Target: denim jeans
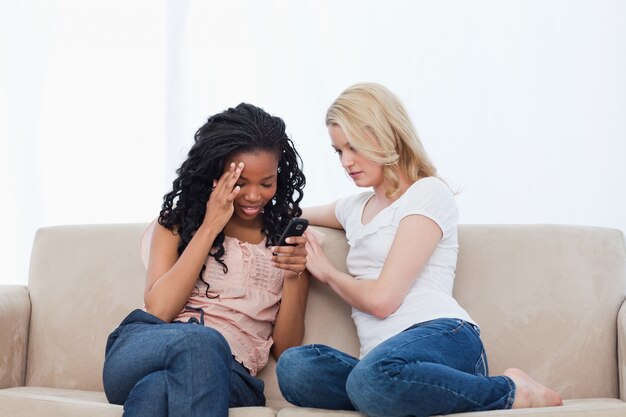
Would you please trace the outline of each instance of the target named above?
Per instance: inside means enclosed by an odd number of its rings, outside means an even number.
[[[361,360],[324,345],[308,345],[289,349],[281,355],[276,368],[280,390],[287,401],[299,406],[331,409],[356,410],[370,416],[427,416],[468,411],[479,411],[511,408],[514,400],[515,388],[512,380],[505,376],[489,377],[487,362],[478,329],[471,324],[457,319],[438,319],[415,325],[378,345]]]
[[[104,389],[109,402],[124,405],[124,417],[227,416],[229,407],[260,406],[265,405],[264,382],[250,375],[247,369],[235,360],[225,339],[218,331],[201,325],[184,323],[167,323],[141,310],[134,310],[110,335],[107,342],[103,376]]]

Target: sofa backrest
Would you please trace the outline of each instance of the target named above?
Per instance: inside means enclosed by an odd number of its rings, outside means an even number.
[[[93,225],[59,226],[44,228],[37,232],[32,252],[29,279],[29,289],[32,307],[27,366],[26,385],[102,391],[102,367],[107,336],[131,310],[142,306],[145,271],[140,259],[140,239],[146,224],[117,224],[113,225]]]
[[[564,398],[618,397],[617,315],[626,293],[626,253],[622,231],[601,228],[558,225],[462,225],[459,230],[459,255],[454,293],[459,302],[480,325],[489,361],[491,374],[498,374],[508,367],[518,367],[526,370],[533,377],[562,393]]]
[[[460,246],[455,295],[461,304],[480,325],[488,356],[491,374],[496,374],[511,366],[523,368],[539,380],[562,392],[565,398],[618,397],[616,322],[618,310],[626,293],[626,254],[622,232],[615,230],[573,226],[511,225],[461,225],[459,231]],[[147,224],[91,225],[50,227],[38,230],[32,254],[29,287],[32,309],[26,384],[33,386],[102,390],[101,375],[106,337],[130,310],[141,307],[145,272],[139,256],[141,236]],[[349,307],[325,286],[313,281],[307,305],[305,343],[324,343],[358,356],[358,343]],[[330,259],[343,271],[348,248],[343,232],[331,229],[317,228],[326,235],[323,246]],[[267,404],[278,408],[285,404],[275,382],[275,362],[271,360],[260,375],[266,382]]]

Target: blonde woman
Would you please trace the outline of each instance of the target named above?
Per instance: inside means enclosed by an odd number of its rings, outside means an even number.
[[[453,195],[448,186],[436,176],[436,170],[426,154],[405,109],[394,94],[380,84],[356,84],[343,92],[328,109],[326,121],[332,144],[343,167],[357,186],[373,190],[341,199],[329,205],[304,209],[303,214],[312,224],[344,229],[350,246],[347,262],[349,274],[337,270],[324,255],[315,236],[309,234],[307,269],[319,280],[328,285],[352,307],[361,347],[359,359],[322,344],[290,348],[280,357],[277,368],[280,389],[287,400],[299,406],[333,409],[357,410],[369,416],[426,416],[469,411],[561,405],[561,395],[534,381],[520,369],[509,369],[500,376],[488,376],[488,367],[478,325],[452,296],[458,248],[457,232],[458,214]]]

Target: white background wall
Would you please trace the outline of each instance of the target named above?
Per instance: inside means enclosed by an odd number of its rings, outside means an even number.
[[[462,223],[565,223],[626,229],[626,76],[626,2],[619,0],[493,0],[397,1],[349,0],[272,1],[36,0],[20,2],[0,0],[0,217],[4,225],[0,283],[25,283],[34,230],[47,225],[78,223],[147,222],[157,215],[161,200],[192,141],[194,131],[212,114],[246,100],[282,117],[304,160],[308,182],[304,205],[321,204],[356,191],[332,154],[323,121],[326,107],[346,87],[358,81],[377,81],[389,87],[402,98],[441,176],[461,192],[457,197]]]

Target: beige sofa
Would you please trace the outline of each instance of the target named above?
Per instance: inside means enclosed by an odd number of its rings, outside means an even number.
[[[455,295],[481,326],[493,375],[510,366],[522,367],[539,380],[561,392],[565,400],[563,407],[485,412],[484,416],[626,416],[626,308],[622,308],[626,287],[626,254],[622,232],[614,230],[573,226],[517,225],[462,225],[459,232],[460,248]],[[108,404],[102,391],[101,374],[105,341],[108,334],[130,310],[141,306],[145,270],[139,258],[140,240],[145,224],[85,225],[52,227],[39,230],[34,241],[28,286],[0,286],[0,417],[121,416],[122,407]],[[324,286],[314,283],[308,300],[305,343],[326,343],[356,355],[358,348],[349,308]],[[267,407],[231,409],[230,416],[355,416],[359,413],[296,408],[286,403],[277,389],[273,362],[260,373],[266,384]],[[318,229],[326,234],[325,250],[338,266],[344,268],[347,246],[343,233],[328,229]]]

